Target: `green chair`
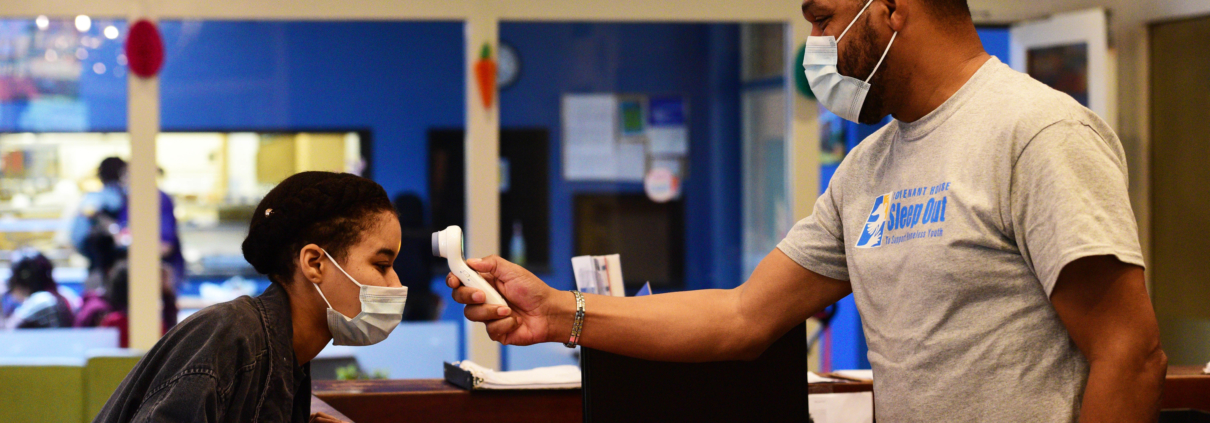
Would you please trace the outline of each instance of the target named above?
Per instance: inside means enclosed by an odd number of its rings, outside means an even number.
[[[6,423],[45,422],[77,422],[84,421],[84,391],[83,360],[58,358],[5,358],[0,361],[0,422]]]
[[[129,350],[118,349],[116,350],[90,351],[89,356],[83,370],[83,393],[84,409],[83,422],[91,422],[100,411],[117,388],[142,357],[142,353]]]

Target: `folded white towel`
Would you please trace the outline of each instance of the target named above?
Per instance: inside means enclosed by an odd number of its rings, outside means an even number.
[[[581,387],[581,372],[579,367],[572,365],[565,365],[518,371],[496,371],[482,366],[468,360],[457,363],[460,368],[469,372],[475,377],[475,388],[480,389],[573,389]]]

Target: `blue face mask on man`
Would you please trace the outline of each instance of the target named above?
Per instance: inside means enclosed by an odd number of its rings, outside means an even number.
[[[854,19],[838,38],[830,36],[809,36],[806,43],[803,63],[807,80],[815,96],[826,109],[847,120],[854,122],[859,122],[860,113],[871,86],[869,82],[879,68],[898,33],[894,33],[877,65],[865,81],[839,74],[837,66],[838,60],[838,43],[847,33],[873,2],[869,0]]]

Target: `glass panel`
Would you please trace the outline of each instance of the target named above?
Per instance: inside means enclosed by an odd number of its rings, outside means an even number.
[[[743,261],[749,244],[766,254],[774,247],[767,239],[785,217],[774,210],[786,207],[784,140],[786,129],[784,43],[746,32],[785,33],[782,25],[750,30],[739,24],[650,23],[509,22],[500,24],[501,180],[501,254],[518,259],[556,289],[576,288],[572,256],[620,254],[624,292],[632,295],[649,281],[655,291],[738,287],[748,275]],[[505,368],[514,369],[575,362],[566,348],[505,348]],[[754,229],[768,220],[770,229]]]
[[[85,289],[89,261],[77,252],[73,228],[89,200],[97,198],[102,187],[97,171],[101,159],[108,156],[129,156],[129,139],[120,132],[126,130],[126,63],[122,48],[125,38],[126,22],[107,18],[39,16],[33,19],[0,19],[0,216],[0,286],[2,309],[0,324],[6,327],[70,327],[74,322],[61,314],[50,313],[55,319],[39,319],[39,307],[79,309]],[[25,282],[38,286],[32,296],[16,295],[9,287],[12,266],[37,254],[45,255],[53,266],[51,283],[36,277]],[[92,347],[117,347],[117,332],[81,335],[80,344]],[[2,354],[20,354],[27,350],[22,337],[7,339],[8,334],[0,344],[13,345]],[[64,300],[37,301],[37,291],[49,291],[53,284]],[[99,285],[99,276],[92,281],[92,286]],[[76,334],[64,334],[69,338],[76,339]]]
[[[40,17],[33,19],[0,19],[0,132],[122,131],[126,125],[126,59],[123,53],[126,30],[125,21],[81,16],[74,18]]]
[[[742,90],[744,139],[743,140],[744,217],[743,275],[750,275],[762,259],[783,239],[795,222],[789,192],[787,149],[788,103],[785,86],[786,51],[786,26],[779,24],[752,24],[743,26],[741,34],[743,39],[744,84]]]

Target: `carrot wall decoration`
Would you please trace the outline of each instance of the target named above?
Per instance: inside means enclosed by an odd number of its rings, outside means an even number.
[[[496,89],[496,82],[497,66],[492,56],[491,45],[485,42],[481,49],[480,56],[474,67],[477,83],[483,104],[485,109],[490,109],[492,106]]]

